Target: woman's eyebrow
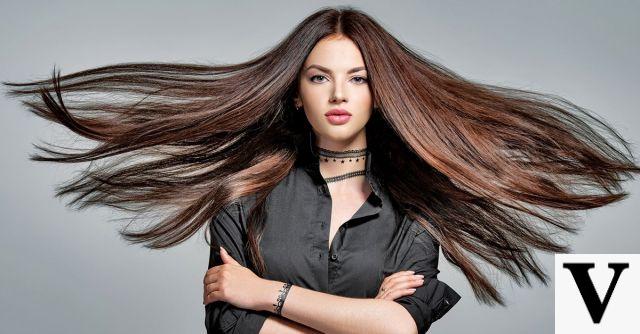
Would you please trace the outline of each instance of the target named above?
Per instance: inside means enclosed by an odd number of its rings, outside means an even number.
[[[316,64],[312,64],[305,68],[305,72],[312,68],[316,68],[325,72],[333,74],[333,72],[329,69],[320,65]],[[347,73],[348,74],[364,70],[366,70],[367,69],[363,66],[359,66],[361,67],[356,67],[349,70]]]

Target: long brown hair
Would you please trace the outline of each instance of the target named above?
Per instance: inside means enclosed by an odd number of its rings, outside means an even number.
[[[524,282],[530,285],[530,273],[546,284],[548,278],[532,254],[532,249],[566,253],[570,247],[552,238],[559,232],[575,233],[579,228],[568,212],[600,207],[625,198],[621,183],[640,171],[626,142],[606,122],[587,110],[557,96],[470,81],[411,50],[380,26],[374,19],[353,7],[322,8],[299,23],[288,36],[263,55],[242,63],[222,65],[159,63],[120,63],[61,76],[54,68],[52,79],[10,84],[9,96],[26,97],[21,101],[34,114],[58,123],[99,145],[71,153],[35,145],[49,156],[33,154],[31,160],[59,162],[91,162],[83,174],[56,190],[56,196],[76,194],[70,205],[104,205],[134,213],[132,223],[142,214],[157,212],[166,217],[139,231],[120,230],[126,240],[153,248],[167,248],[186,240],[208,223],[219,210],[243,196],[256,195],[256,204],[251,208],[247,229],[247,249],[253,266],[261,276],[266,268],[258,247],[263,228],[266,196],[295,166],[312,129],[303,114],[295,112],[292,100],[297,91],[299,70],[317,41],[334,34],[348,37],[361,49],[376,107],[367,126],[368,146],[376,157],[374,170],[398,207],[411,218],[423,225],[440,244],[445,258],[464,272],[479,301],[504,304],[501,296],[475,260],[483,260],[513,278],[520,285]],[[95,162],[100,159],[107,161],[103,166]]]

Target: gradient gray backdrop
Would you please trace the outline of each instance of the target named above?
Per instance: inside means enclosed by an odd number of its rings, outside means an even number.
[[[237,62],[247,60],[275,44],[308,14],[324,5],[351,4],[369,13],[406,44],[472,80],[558,94],[605,117],[638,150],[640,122],[638,111],[640,1],[464,1],[326,2],[272,1],[266,2],[157,1],[1,1],[0,80],[19,81],[49,78],[54,64],[66,73],[114,63],[135,61],[192,62]],[[116,212],[101,208],[78,212],[65,207],[66,199],[53,198],[55,186],[77,174],[84,165],[63,165],[30,162],[27,157],[41,141],[74,144],[68,132],[25,111],[16,101],[1,97],[0,127],[2,139],[0,265],[0,331],[4,333],[205,333],[201,284],[209,253],[202,233],[176,248],[155,252],[136,246],[128,246],[117,234]],[[454,309],[432,327],[430,333],[553,333],[554,309],[553,282],[547,287],[520,288],[497,275],[509,307],[505,308],[481,306],[474,298],[466,279],[441,256],[440,276],[464,297]],[[631,195],[626,201],[582,215],[587,223],[582,234],[572,239],[575,253],[640,253],[638,220],[640,187],[638,182],[625,184]],[[553,278],[553,254],[537,253],[549,273]]]

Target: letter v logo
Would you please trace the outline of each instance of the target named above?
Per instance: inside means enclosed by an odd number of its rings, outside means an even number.
[[[625,268],[629,268],[629,263],[609,263],[608,267],[614,270],[614,275],[610,283],[603,301],[601,301],[594,286],[588,271],[592,268],[594,268],[594,263],[564,263],[562,267],[570,270],[576,284],[594,323],[600,323],[606,308],[617,283],[617,282]]]

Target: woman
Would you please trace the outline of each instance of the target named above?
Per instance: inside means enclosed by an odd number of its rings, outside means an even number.
[[[246,63],[220,66],[146,63],[107,66],[42,81],[11,85],[14,97],[38,94],[42,100],[24,101],[30,110],[101,144],[85,152],[62,152],[40,147],[52,156],[33,156],[37,161],[82,162],[119,155],[123,158],[93,169],[59,190],[58,195],[79,193],[72,203],[107,205],[141,214],[157,210],[168,217],[140,231],[120,231],[131,242],[146,242],[149,248],[167,248],[186,240],[208,223],[213,241],[210,263],[203,282],[208,332],[424,332],[459,300],[458,293],[437,279],[438,250],[465,274],[476,296],[481,302],[504,304],[500,293],[479,266],[482,259],[518,282],[530,284],[530,273],[544,283],[549,279],[532,255],[533,249],[564,253],[569,249],[551,238],[557,231],[576,232],[575,223],[558,213],[604,206],[625,197],[620,184],[639,170],[625,141],[612,128],[583,109],[559,97],[472,82],[408,49],[366,14],[351,8],[326,8],[311,14],[272,50]],[[81,102],[91,93],[124,94],[104,102]],[[346,112],[351,116],[326,116],[327,111]],[[611,142],[597,130],[605,131],[615,142]],[[423,275],[424,282],[414,279],[413,274]]]
[[[270,192],[260,247],[267,265],[263,280],[248,269],[243,240],[247,226],[245,209],[253,206],[257,200],[250,196],[224,209],[210,226],[213,240],[223,248],[212,247],[210,268],[204,279],[207,329],[211,332],[280,333],[293,330],[306,333],[323,332],[425,332],[432,322],[438,319],[459,300],[460,296],[445,284],[437,280],[438,246],[418,224],[404,220],[371,169],[378,156],[367,150],[369,141],[377,141],[375,129],[368,135],[367,128],[374,108],[365,64],[357,45],[343,34],[331,34],[317,42],[307,57],[297,78],[297,93],[292,99],[298,118],[305,118],[311,126],[308,144],[300,148],[298,163],[286,177]],[[294,285],[283,293],[284,305],[276,308],[280,288],[289,288],[284,282]],[[397,303],[374,301],[373,297]],[[394,273],[383,281],[383,275]]]

